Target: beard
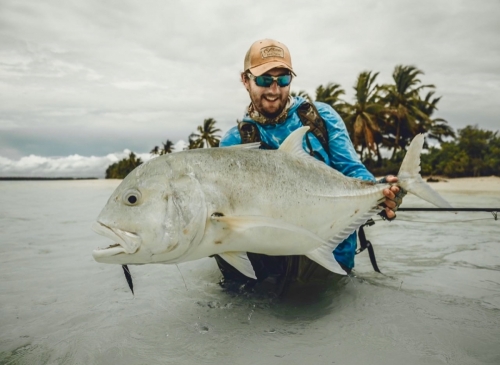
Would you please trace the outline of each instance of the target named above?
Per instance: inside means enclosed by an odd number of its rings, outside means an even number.
[[[253,105],[258,112],[263,116],[268,119],[273,119],[279,116],[283,111],[287,105],[288,97],[287,93],[280,93],[278,94],[269,94],[255,95],[251,95],[251,100]]]

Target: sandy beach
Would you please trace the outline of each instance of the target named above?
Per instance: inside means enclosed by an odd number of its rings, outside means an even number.
[[[471,191],[480,192],[478,191],[487,192],[496,192],[500,193],[500,177],[494,176],[490,176],[488,177],[476,177],[456,178],[436,177],[432,177],[439,180],[439,182],[428,183],[436,190],[439,191],[462,192]],[[425,177],[424,180],[428,180]]]

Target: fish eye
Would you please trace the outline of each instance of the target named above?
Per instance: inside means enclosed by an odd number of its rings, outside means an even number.
[[[123,199],[124,203],[131,206],[136,205],[137,205],[141,197],[141,196],[140,192],[134,189],[128,191],[123,195]]]

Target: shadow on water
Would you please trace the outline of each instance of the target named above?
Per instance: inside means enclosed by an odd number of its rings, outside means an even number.
[[[345,301],[347,288],[353,278],[332,274],[327,278],[320,280],[311,281],[304,283],[295,281],[291,283],[283,291],[283,287],[274,282],[265,280],[249,287],[239,282],[225,282],[221,284],[224,294],[230,297],[234,301],[243,301],[251,305],[268,309],[271,315],[282,320],[295,320],[299,318],[302,320],[316,320],[328,315],[337,308],[342,307]]]

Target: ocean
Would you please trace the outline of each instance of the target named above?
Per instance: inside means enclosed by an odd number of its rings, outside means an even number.
[[[93,248],[106,246],[111,242],[91,231],[90,227],[119,181],[113,180],[75,181],[0,181],[0,364],[348,364],[468,364],[500,364],[500,221],[495,221],[491,213],[398,212],[398,219],[392,222],[376,221],[375,225],[366,229],[367,238],[373,243],[382,275],[373,271],[367,253],[361,253],[356,260],[355,277],[342,277],[322,286],[298,288],[281,298],[261,289],[253,293],[228,291],[217,285],[221,276],[212,258],[177,265],[155,265],[129,266],[134,280],[135,295],[131,294],[120,266],[97,264],[91,255]],[[442,195],[456,207],[500,207],[500,193],[478,189],[469,191],[442,191]],[[403,207],[422,207],[430,205],[412,196],[406,196]]]

